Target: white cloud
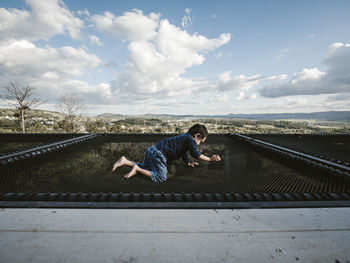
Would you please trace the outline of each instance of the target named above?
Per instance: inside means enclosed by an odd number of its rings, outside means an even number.
[[[301,72],[299,73],[295,73],[293,78],[291,79],[290,83],[292,84],[296,84],[307,81],[312,81],[317,80],[325,76],[325,72],[322,72],[320,71],[316,68],[313,68],[309,69],[305,69]]]
[[[192,21],[191,11],[193,11],[189,8],[186,8],[185,11],[185,15],[182,19],[181,24],[182,28],[187,28],[187,27],[192,25],[193,24]]]
[[[152,13],[148,15],[143,14],[141,10],[134,10],[131,12],[126,12],[121,16],[117,17],[107,11],[104,15],[93,16],[93,20],[96,28],[102,32],[112,34],[117,37],[126,38],[130,41],[128,48],[130,52],[129,60],[126,65],[125,72],[120,73],[118,79],[111,82],[115,92],[122,91],[122,94],[127,94],[135,99],[140,96],[145,98],[159,94],[159,96],[174,96],[182,94],[188,94],[194,91],[213,86],[206,80],[196,80],[182,77],[181,75],[190,67],[202,64],[205,60],[205,53],[213,50],[229,42],[230,38],[230,34],[221,34],[219,38],[213,39],[209,39],[197,33],[193,34],[188,33],[182,29],[171,24],[165,19],[160,19],[160,15]],[[190,9],[185,12],[189,13]]]
[[[72,79],[64,79],[62,78],[58,81],[60,82],[50,79],[39,78],[32,81],[31,83],[36,89],[39,97],[47,99],[49,103],[54,103],[59,101],[60,95],[67,93],[74,93],[78,94],[79,99],[85,104],[112,104],[113,100],[112,99],[113,95],[111,89],[110,84],[106,83],[101,83],[96,85],[92,85],[84,81]]]
[[[341,91],[345,91],[350,92],[350,44],[334,43],[330,47],[327,55],[323,63],[329,67],[326,78],[329,84],[335,86],[333,92],[330,93],[335,93]]]
[[[220,59],[222,56],[223,54],[224,53],[220,52],[216,55],[216,59]]]
[[[46,72],[40,76],[44,79],[51,80],[55,80],[59,78],[59,75],[57,73],[49,71]]]
[[[350,105],[350,93],[345,93],[347,94],[333,94],[328,96],[326,100],[326,101],[331,102],[336,102],[345,101],[349,103]]]
[[[42,48],[37,47],[32,43],[26,40],[11,40],[9,41],[0,42],[0,70],[3,75],[13,75],[32,77],[32,78],[39,77],[50,71],[49,75],[56,74],[62,77],[75,77],[83,74],[86,69],[93,68],[101,63],[100,59],[96,56],[88,53],[81,49],[77,49],[68,46],[59,48],[46,47]]]
[[[251,100],[257,99],[257,95],[258,94],[255,93],[251,94],[249,97],[248,95],[248,99],[253,99]]]
[[[266,86],[260,90],[260,94],[265,97],[272,97],[270,98],[293,95],[314,95],[325,94],[346,93],[350,92],[350,44],[335,43],[329,47],[328,53],[323,62],[329,69],[325,72],[321,72],[318,68],[305,69],[301,72],[295,73],[290,82],[277,85]]]
[[[160,15],[155,13],[150,13],[148,16],[144,15],[142,11],[134,8],[132,12],[125,12],[123,16],[115,17],[111,12],[107,12],[103,15],[96,15],[92,16],[92,20],[95,24],[95,26],[99,31],[107,33],[113,36],[122,38],[126,38],[131,41],[145,41],[152,38],[156,36],[155,30],[157,29]]]
[[[242,89],[247,90],[257,85],[260,81],[264,79],[264,77],[258,74],[253,76],[247,77],[243,75],[235,76],[231,76],[231,71],[228,71],[223,73],[218,76],[218,86],[217,88],[221,91],[225,91],[238,90]]]
[[[72,47],[65,47],[57,48],[49,47],[41,48],[26,40],[12,40],[0,42],[0,61],[1,83],[6,85],[10,82],[18,82],[35,86],[40,94],[47,99],[52,100],[58,99],[60,91],[70,91],[83,89],[87,91],[91,91],[91,86],[80,81],[72,79],[81,76],[88,71],[98,66],[102,62],[96,55],[88,53],[82,49],[76,49]],[[89,89],[82,88],[89,86]]]
[[[244,97],[245,93],[242,91],[240,91],[236,97],[235,99],[237,100],[241,100],[245,98]]]
[[[43,47],[37,46],[34,41],[41,39],[48,40],[53,36],[59,34],[68,34],[74,39],[79,37],[84,25],[83,21],[76,17],[74,13],[68,9],[61,0],[49,0],[45,1],[29,0],[25,0],[30,8],[29,10],[8,9],[0,8],[0,85],[6,85],[10,82],[16,82],[35,86],[38,94],[42,99],[47,99],[51,102],[57,101],[60,94],[67,92],[76,92],[92,101],[106,102],[111,97],[111,92],[110,85],[103,83],[95,85],[91,85],[84,81],[76,79],[83,76],[91,70],[100,65],[102,61],[95,55],[88,52],[84,46],[80,48],[76,48],[69,46],[64,46],[57,48],[52,47],[48,44]],[[96,36],[89,36],[90,40],[96,44],[102,44]],[[86,9],[77,13],[88,16],[89,13]]]
[[[31,11],[24,10],[0,8],[0,39],[4,40],[13,39],[21,40],[22,39],[30,40],[47,39],[57,34],[64,34],[68,33],[72,38],[76,39],[80,36],[80,31],[84,25],[83,21],[73,15],[75,14],[67,8],[61,0],[48,0],[44,1],[26,0],[26,3],[31,7]]]
[[[276,86],[266,86],[260,90],[261,95],[265,97],[279,97],[284,96],[305,94],[306,95],[317,95],[322,87],[324,78],[326,73],[319,71],[316,67],[311,69],[304,69],[302,72],[296,73],[294,75],[288,83],[281,84]]]
[[[230,96],[229,95],[224,93],[225,94],[217,94],[215,98],[215,101],[220,102],[227,102],[230,98]]]
[[[104,45],[97,36],[93,35],[89,35],[90,43],[93,44],[100,46],[103,46]]]
[[[284,74],[280,75],[276,75],[272,76],[266,78],[266,80],[271,80],[269,81],[276,80],[284,80],[288,78],[288,75]]]
[[[240,100],[240,101],[244,100],[248,101],[249,100],[255,100],[257,97],[256,93],[248,94],[244,91],[242,91],[242,90],[238,92],[235,97],[235,100]],[[219,95],[225,98],[229,98],[227,94],[223,95]],[[220,100],[223,102],[227,101],[228,99],[226,100]]]
[[[78,10],[77,12],[79,16],[80,16],[84,15],[88,17],[90,16],[90,12],[85,8],[84,10]]]
[[[195,33],[191,35],[177,27],[169,23],[168,20],[162,20],[160,23],[160,27],[158,32],[157,43],[161,54],[170,59],[179,66],[184,69],[193,65],[198,65],[203,63],[205,59],[203,53],[213,50],[229,42],[230,40],[230,34],[221,34],[219,38],[215,39],[209,39],[201,35]]]
[[[298,98],[290,97],[286,97],[284,101],[286,106],[290,106],[305,105],[308,103],[308,100],[304,98],[296,97]]]
[[[350,110],[350,93],[343,93],[341,94],[334,94],[327,96],[327,98],[322,102],[322,106],[334,110]]]

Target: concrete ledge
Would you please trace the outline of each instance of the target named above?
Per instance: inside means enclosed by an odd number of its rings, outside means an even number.
[[[71,202],[39,201],[0,201],[0,209],[3,208],[92,208],[105,209],[109,208],[126,209],[135,209],[139,208],[146,209],[236,209],[259,208],[305,208],[346,207],[350,207],[350,200],[336,200],[334,201],[274,201],[270,202],[268,201],[260,202],[256,201],[252,202],[247,201],[245,202]]]
[[[264,209],[236,210],[159,210],[65,209],[0,209],[0,262],[238,262],[349,262],[350,254],[350,208],[314,208],[310,209]]]

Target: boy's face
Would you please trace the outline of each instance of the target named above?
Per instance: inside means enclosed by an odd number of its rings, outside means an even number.
[[[205,142],[207,137],[202,138],[201,139],[200,134],[196,134],[194,138],[196,142],[196,143],[199,147],[200,144]]]

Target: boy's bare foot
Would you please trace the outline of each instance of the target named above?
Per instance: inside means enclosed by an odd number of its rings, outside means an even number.
[[[136,175],[137,171],[137,169],[136,164],[129,173],[124,176],[125,178],[129,178],[135,175]]]
[[[123,164],[124,166],[127,160],[123,155],[118,161],[114,163],[112,170],[113,171],[119,167],[123,166]]]

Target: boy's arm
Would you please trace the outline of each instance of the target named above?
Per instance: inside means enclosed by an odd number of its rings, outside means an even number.
[[[210,157],[204,156],[206,155],[201,154],[199,157],[199,159],[202,159],[200,160],[211,162],[216,161],[220,161],[221,159],[219,155],[214,155]]]
[[[214,155],[210,157],[208,157],[200,153],[200,150],[199,152],[198,147],[194,141],[195,140],[191,140],[190,147],[189,151],[193,157],[199,159],[210,162],[215,161],[220,161],[221,159],[219,155]],[[198,165],[198,164],[199,163],[195,164]]]
[[[187,153],[183,156],[183,160],[186,165],[192,167],[197,166],[200,164],[196,162],[191,162],[191,160],[188,152],[185,152]]]
[[[186,162],[186,164],[190,163],[190,158],[188,152],[186,152],[183,156],[183,158],[182,158],[185,164]]]

